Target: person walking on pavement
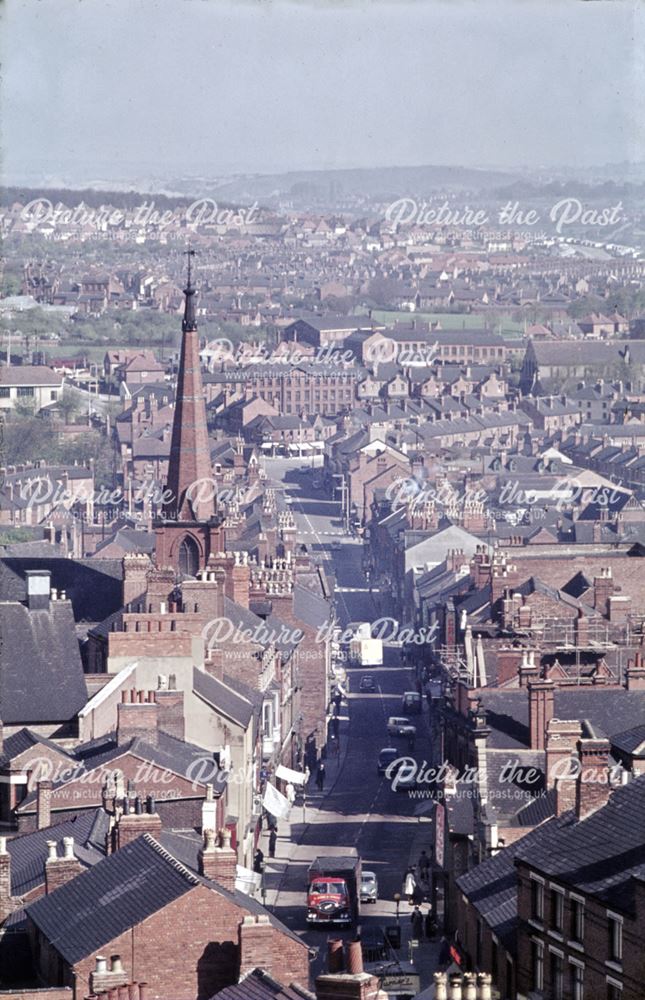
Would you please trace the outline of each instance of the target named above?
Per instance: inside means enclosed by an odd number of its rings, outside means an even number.
[[[427,939],[430,940],[435,937],[437,930],[437,925],[432,912],[432,907],[430,907],[425,917],[425,934]]]
[[[412,904],[413,900],[414,891],[416,887],[416,881],[412,869],[408,869],[405,878],[403,890],[404,895],[407,897],[409,903]]]
[[[321,761],[318,766],[316,781],[317,786],[320,792],[322,792],[324,787],[325,775],[325,764]]]
[[[438,966],[440,970],[444,969],[449,965],[451,956],[450,955],[450,945],[445,935],[441,937],[438,961]]]
[[[416,906],[411,916],[412,930],[412,936],[414,941],[420,941],[423,937],[423,917],[418,906]]]
[[[271,831],[269,838],[269,854],[270,858],[275,858],[275,854],[277,839],[277,827],[273,827]]]
[[[419,858],[418,866],[421,878],[424,881],[428,881],[429,872],[430,864],[430,860],[425,850],[422,850],[421,854]]]
[[[255,873],[262,874],[264,867],[264,855],[260,848],[258,848],[255,853],[253,865],[253,870]]]

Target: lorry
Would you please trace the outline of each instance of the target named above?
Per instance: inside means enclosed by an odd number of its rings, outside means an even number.
[[[382,639],[372,638],[370,634],[370,624],[366,622],[364,626],[360,626],[350,641],[350,658],[360,666],[367,667],[382,666],[383,662],[383,643]]]
[[[357,856],[344,856],[330,857],[318,857],[310,864],[307,875],[307,923],[311,926],[349,926],[357,923],[359,916],[359,897],[361,881],[361,859]]]

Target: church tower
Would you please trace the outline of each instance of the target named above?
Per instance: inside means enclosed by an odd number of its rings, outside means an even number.
[[[156,537],[156,562],[158,567],[172,567],[181,574],[194,575],[205,566],[211,553],[216,554],[225,548],[221,520],[217,513],[216,488],[212,475],[205,403],[199,356],[199,339],[195,314],[195,291],[191,278],[191,261],[195,251],[189,249],[187,286],[184,290],[185,300],[181,349],[165,501],[161,518],[154,525]]]

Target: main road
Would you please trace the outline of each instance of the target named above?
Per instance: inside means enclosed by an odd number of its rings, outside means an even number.
[[[422,846],[431,854],[433,824],[415,814],[424,809],[424,802],[412,793],[392,790],[391,782],[377,773],[378,751],[387,746],[399,746],[403,757],[409,755],[407,741],[389,738],[386,727],[389,715],[402,715],[401,696],[405,690],[415,689],[411,672],[402,664],[399,647],[386,646],[382,668],[349,668],[350,691],[341,723],[339,763],[328,768],[334,782],[321,793],[310,791],[306,822],[291,824],[288,865],[280,872],[279,890],[274,907],[276,914],[313,946],[324,950],[327,933],[305,928],[305,877],[307,864],[318,854],[343,854],[355,848],[362,859],[363,868],[376,873],[379,885],[379,903],[362,905],[361,922],[363,932],[373,925],[381,926],[396,923],[395,893],[401,894],[407,865],[416,862]],[[335,578],[335,601],[339,624],[375,620],[381,616],[362,570],[363,543],[344,534],[338,504],[313,487],[314,470],[295,470],[292,463],[278,460],[266,461],[268,475],[283,482],[296,521],[298,539],[326,562],[326,568]],[[420,764],[430,757],[428,715],[425,706],[422,714],[410,719],[418,728],[414,756]],[[409,937],[410,909],[404,899],[400,907],[400,920],[405,938]],[[359,692],[360,676],[370,673],[377,685],[374,693]],[[427,960],[436,949],[427,944],[422,949]],[[303,815],[299,808],[293,809],[296,821]]]

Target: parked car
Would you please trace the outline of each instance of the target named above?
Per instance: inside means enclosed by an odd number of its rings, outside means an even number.
[[[331,549],[335,551],[339,550],[341,549],[341,545],[340,541],[336,540],[334,540],[331,544]]]
[[[367,902],[376,903],[378,898],[378,884],[376,876],[374,872],[363,870],[361,875],[360,894],[360,902]]]
[[[376,689],[376,685],[374,679],[371,675],[364,675],[360,681],[359,690],[362,692],[374,692]]]
[[[393,736],[413,737],[416,736],[416,727],[412,725],[407,717],[389,717],[387,724],[387,729],[388,735]]]
[[[402,711],[408,715],[415,714],[421,714],[422,710],[422,697],[417,691],[405,691],[402,697]]]
[[[387,747],[381,750],[378,757],[377,771],[379,775],[384,775],[391,764],[400,757],[400,752],[397,748]]]

